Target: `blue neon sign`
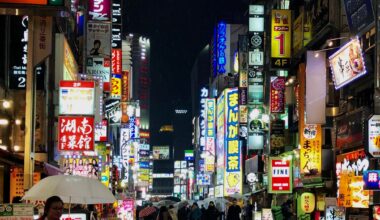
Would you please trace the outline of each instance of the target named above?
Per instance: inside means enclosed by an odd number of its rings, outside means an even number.
[[[226,60],[225,50],[226,48],[226,25],[224,22],[220,22],[218,25],[217,30],[217,73],[219,74],[223,74],[227,71],[225,70]]]

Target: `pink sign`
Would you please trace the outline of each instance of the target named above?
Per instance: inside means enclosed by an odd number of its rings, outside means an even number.
[[[111,1],[109,0],[89,0],[88,3],[89,19],[91,20],[106,21],[110,20],[111,15],[110,14],[110,9]]]

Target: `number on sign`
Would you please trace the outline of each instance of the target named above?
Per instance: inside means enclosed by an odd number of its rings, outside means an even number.
[[[26,86],[26,78],[24,77],[19,77],[18,79],[19,83],[18,81],[18,87],[21,88],[25,88]]]
[[[284,42],[285,35],[282,31],[280,34],[281,35],[276,36],[274,39],[279,41],[279,53],[280,55],[284,55],[285,53],[285,40]]]

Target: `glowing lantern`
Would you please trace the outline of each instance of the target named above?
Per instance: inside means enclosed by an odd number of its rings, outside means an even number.
[[[302,211],[306,213],[310,213],[314,211],[315,207],[315,196],[314,194],[309,192],[306,192],[301,195],[301,207]]]

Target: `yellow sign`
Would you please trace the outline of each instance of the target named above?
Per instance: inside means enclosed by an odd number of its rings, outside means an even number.
[[[310,213],[314,211],[315,207],[315,195],[313,193],[307,192],[303,192],[301,196],[301,208],[304,213]]]
[[[303,13],[298,16],[298,18],[294,21],[293,26],[293,45],[292,43],[293,48],[293,52],[296,53],[303,47],[303,28],[304,30],[303,21]]]
[[[305,101],[305,91],[306,79],[305,64],[300,64],[298,72],[299,88],[299,123],[300,145],[300,164],[301,174],[304,180],[315,178],[321,176],[322,169],[321,165],[322,159],[322,129],[320,124],[305,124],[305,113],[304,115],[305,107],[304,109]]]
[[[120,98],[121,96],[122,85],[121,81],[122,75],[120,74],[112,74],[111,83],[111,97]]]
[[[272,31],[271,40],[271,57],[274,58],[290,58],[291,56],[291,30],[292,32],[291,25],[291,11],[289,10],[272,10],[272,26],[271,33]]]

